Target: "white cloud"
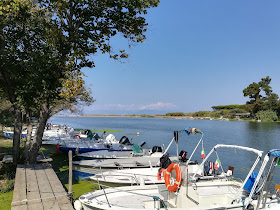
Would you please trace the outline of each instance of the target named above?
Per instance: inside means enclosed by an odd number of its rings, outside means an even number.
[[[169,109],[176,108],[176,105],[169,103],[158,102],[156,103],[143,105],[129,104],[110,104],[98,105],[93,104],[93,105],[84,109],[94,111],[99,110],[116,110],[129,111],[148,110],[165,110]]]
[[[157,103],[145,105],[140,107],[139,109],[142,110],[162,110],[176,108],[176,105],[175,105],[171,103],[167,103],[157,102]]]

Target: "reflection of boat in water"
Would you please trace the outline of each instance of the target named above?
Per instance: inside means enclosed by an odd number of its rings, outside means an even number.
[[[85,209],[153,209],[166,208],[189,209],[244,209],[244,197],[252,198],[261,188],[254,184],[256,180],[252,175],[262,156],[262,151],[251,148],[234,145],[216,145],[205,158],[199,166],[194,170],[190,170],[189,161],[178,164],[179,168],[176,169],[174,174],[173,164],[167,168],[167,172],[165,176],[165,185],[154,185],[112,188],[99,190],[82,195],[79,199]],[[229,170],[225,171],[222,165],[217,152],[217,151],[223,148],[227,148],[235,150],[242,150],[255,153],[257,157],[244,181],[237,181],[232,177],[233,169],[231,166]],[[212,154],[216,154],[216,164],[209,162],[211,167],[209,168],[207,162]]]

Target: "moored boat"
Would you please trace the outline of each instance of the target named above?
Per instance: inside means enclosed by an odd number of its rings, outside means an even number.
[[[161,163],[160,162],[160,158],[167,153],[171,145],[175,142],[177,146],[177,153],[179,156],[178,147],[178,136],[179,132],[176,131],[173,138],[165,150],[157,150],[161,147],[157,147],[151,154],[147,154],[142,156],[132,156],[128,158],[110,159],[87,160],[73,161],[73,169],[78,177],[83,176],[91,176],[98,173],[111,170],[127,169],[140,168],[159,167]],[[202,132],[198,129],[187,127],[189,128],[182,129],[180,132],[186,131],[187,134],[194,133],[201,133],[201,138],[197,145],[198,146],[203,140],[203,136]],[[178,156],[170,157],[170,161],[178,161]],[[182,157],[187,153],[182,151]],[[169,160],[169,155],[165,157]],[[191,156],[192,158],[193,152]]]
[[[93,135],[93,136],[94,137],[85,139],[76,136],[75,135],[73,139],[63,139],[59,142],[60,146],[59,147],[60,151],[65,152],[72,151],[76,153],[77,155],[82,153],[86,153],[96,151],[100,151],[104,150],[111,151],[118,151],[131,152],[132,150],[133,144],[128,140],[130,139],[126,138],[126,141],[117,141],[114,135],[113,134],[109,134],[106,138],[101,138],[97,135]]]
[[[163,176],[167,167],[174,162],[178,163],[181,162],[188,162],[189,168],[189,172],[193,172],[198,169],[198,162],[196,161],[187,160],[185,151],[181,151],[178,157],[173,157],[171,161],[167,152],[168,148],[165,152],[162,147],[154,146],[150,154],[146,155],[143,155],[143,157],[148,157],[149,155],[153,157],[159,157],[158,162],[155,167],[145,168],[139,168],[127,169],[108,171],[106,172],[102,171],[95,175],[88,178],[96,181],[100,181],[104,183],[112,183],[121,185],[146,184],[160,184],[165,182]],[[196,129],[191,129],[187,128],[187,134],[194,133],[200,133],[201,137],[190,158],[191,158],[194,153],[197,149],[199,144],[203,142],[203,134],[200,130]],[[174,141],[178,143],[178,132],[174,132],[174,137],[170,143],[168,147],[169,148]],[[182,133],[186,128],[181,130]],[[160,165],[162,167],[156,167]]]
[[[220,144],[215,146],[203,160],[201,164],[195,170],[190,170],[189,161],[183,163],[179,163],[179,168],[176,169],[176,182],[172,177],[174,165],[167,168],[165,180],[165,185],[157,185],[111,188],[99,190],[82,195],[79,199],[85,209],[153,209],[166,208],[189,209],[244,209],[244,198],[252,198],[260,189],[254,184],[256,180],[252,175],[262,156],[262,151],[251,148],[234,145],[224,145]],[[225,171],[219,159],[217,151],[223,148],[229,148],[235,150],[243,150],[247,152],[251,152],[257,155],[256,159],[243,182],[232,178],[233,169],[232,167]],[[217,157],[217,162],[213,164],[213,168],[206,167],[209,157],[214,153]]]

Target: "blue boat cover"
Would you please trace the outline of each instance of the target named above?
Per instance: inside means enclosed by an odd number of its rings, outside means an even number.
[[[183,129],[179,132],[181,133],[185,131],[189,136],[190,134],[190,129],[192,128],[189,127],[187,127]]]
[[[244,189],[249,193],[250,193],[253,186],[257,177],[258,173],[254,172],[252,172],[252,173],[247,181],[244,186]]]
[[[268,152],[269,156],[280,157],[280,149],[275,149],[271,150]]]

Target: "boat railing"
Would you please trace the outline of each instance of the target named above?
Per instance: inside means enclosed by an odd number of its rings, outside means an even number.
[[[99,187],[100,190],[101,188],[106,199],[106,202],[103,203],[106,203],[111,208],[112,206],[109,201],[107,194],[109,194],[104,190],[106,189],[110,189],[111,191],[120,192],[124,192],[130,194],[143,196],[152,198],[154,201],[154,209],[158,209],[159,210],[161,205],[165,207],[166,205],[165,201],[161,198],[158,196],[152,195],[148,195],[143,193],[139,193],[131,191],[123,190],[119,188],[121,187],[111,187],[103,184],[92,182],[89,181],[85,179],[84,181],[85,181],[92,184],[97,184]],[[101,202],[103,201],[98,201]],[[124,205],[126,204],[121,204]],[[130,203],[129,205],[131,205]],[[136,205],[138,205],[137,203]]]
[[[107,176],[114,177],[119,177],[128,176],[128,177],[133,179],[131,182],[131,187],[133,184],[140,185],[145,185],[145,182],[144,177],[159,178],[159,176],[157,175],[144,174],[136,173],[123,172],[122,170],[116,170],[118,171],[122,171],[118,173],[120,174],[114,174],[110,173],[107,175],[104,174],[102,170],[102,168],[101,166],[99,167],[100,171],[100,176],[104,179],[102,180],[106,181]],[[99,180],[97,176],[97,182],[99,183],[100,180]],[[161,179],[165,177],[161,176],[160,176]],[[158,184],[155,182],[153,182],[153,184]],[[134,180],[134,183],[133,181]]]
[[[200,170],[204,171],[203,167],[204,167],[205,162],[206,162],[213,152],[215,152],[218,158],[217,149],[218,148],[227,148],[238,149],[250,152],[257,154],[257,157],[247,176],[244,181],[244,183],[242,187],[243,188],[246,182],[249,178],[251,175],[253,171],[256,167],[258,163],[261,159],[263,153],[264,152],[259,150],[247,147],[234,145],[229,145],[219,144],[213,147],[213,148],[203,160],[201,164],[200,165],[199,169],[195,172],[192,178],[195,182],[196,178],[196,175],[199,171]],[[222,164],[220,164],[222,169],[223,173],[225,173],[222,167]]]

